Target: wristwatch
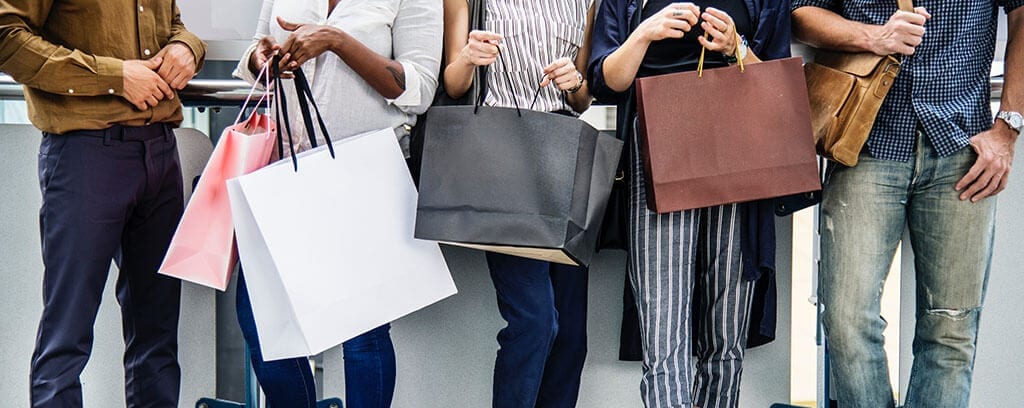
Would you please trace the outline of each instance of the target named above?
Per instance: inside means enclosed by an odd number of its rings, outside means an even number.
[[[1003,120],[1011,129],[1015,131],[1019,134],[1024,130],[1024,117],[1021,113],[1017,112],[1009,111],[1001,111],[996,115],[997,119]]]
[[[737,34],[737,43],[734,51],[734,55],[725,55],[726,61],[731,64],[736,63],[741,60],[744,60],[747,55],[748,51],[748,43],[745,37]]]

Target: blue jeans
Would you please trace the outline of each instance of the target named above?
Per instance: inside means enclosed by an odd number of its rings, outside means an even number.
[[[386,324],[343,343],[344,365],[346,392],[346,408],[385,408],[390,407],[394,392],[396,372],[394,348],[389,333],[390,325]],[[297,358],[269,361],[264,361],[261,354],[255,322],[244,278],[240,272],[236,300],[237,316],[243,336],[247,343],[254,370],[267,399],[267,408],[316,408],[316,391],[312,372],[307,358]]]
[[[581,376],[587,352],[586,322],[588,273],[587,268],[559,264],[488,252],[486,258],[496,291],[499,311],[508,324],[498,335],[499,348],[494,369],[492,405],[496,408],[568,408],[575,407],[579,392]]]
[[[938,157],[931,145],[919,133],[915,158],[909,162],[878,160],[862,154],[858,165],[851,168],[837,165],[829,169],[823,194],[821,235],[822,255],[819,294],[824,306],[823,323],[830,346],[836,393],[841,407],[877,408],[894,406],[883,346],[883,333],[886,323],[880,316],[880,300],[884,281],[905,228],[909,227],[911,244],[915,255],[916,291],[916,325],[913,343],[914,358],[905,408],[968,407],[979,322],[991,258],[996,200],[988,198],[978,202],[960,201],[953,187],[975,162],[976,154],[968,147],[948,157]]]

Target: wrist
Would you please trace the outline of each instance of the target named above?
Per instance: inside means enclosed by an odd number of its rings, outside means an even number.
[[[330,38],[330,45],[329,49],[334,53],[340,57],[343,57],[346,52],[346,49],[349,43],[349,37],[347,33],[335,27],[328,26],[324,27],[331,33]]]
[[[582,74],[578,71],[576,71],[576,74],[578,82],[575,86],[571,88],[566,90],[569,94],[575,94],[581,90],[585,84],[585,81]]]
[[[885,51],[882,45],[885,35],[885,27],[880,25],[871,25],[863,24],[863,30],[861,31],[861,35],[857,36],[858,40],[855,43],[857,47],[865,51],[873,53],[877,55],[888,55],[889,53]]]

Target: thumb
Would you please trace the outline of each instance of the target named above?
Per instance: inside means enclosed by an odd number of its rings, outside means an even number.
[[[155,70],[159,68],[162,62],[162,57],[158,56],[147,60],[143,60],[142,63],[147,69]]]
[[[301,27],[303,25],[289,22],[285,20],[281,17],[277,17],[278,24],[282,27],[281,28],[287,31],[294,31]]]

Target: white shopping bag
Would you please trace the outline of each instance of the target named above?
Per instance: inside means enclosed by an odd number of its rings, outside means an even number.
[[[417,195],[393,130],[387,129],[347,138],[334,143],[335,159],[324,146],[299,154],[297,172],[287,158],[247,175],[227,181],[238,246],[264,359],[272,360],[317,354],[365,332],[457,293],[455,286],[437,243],[413,239]]]

